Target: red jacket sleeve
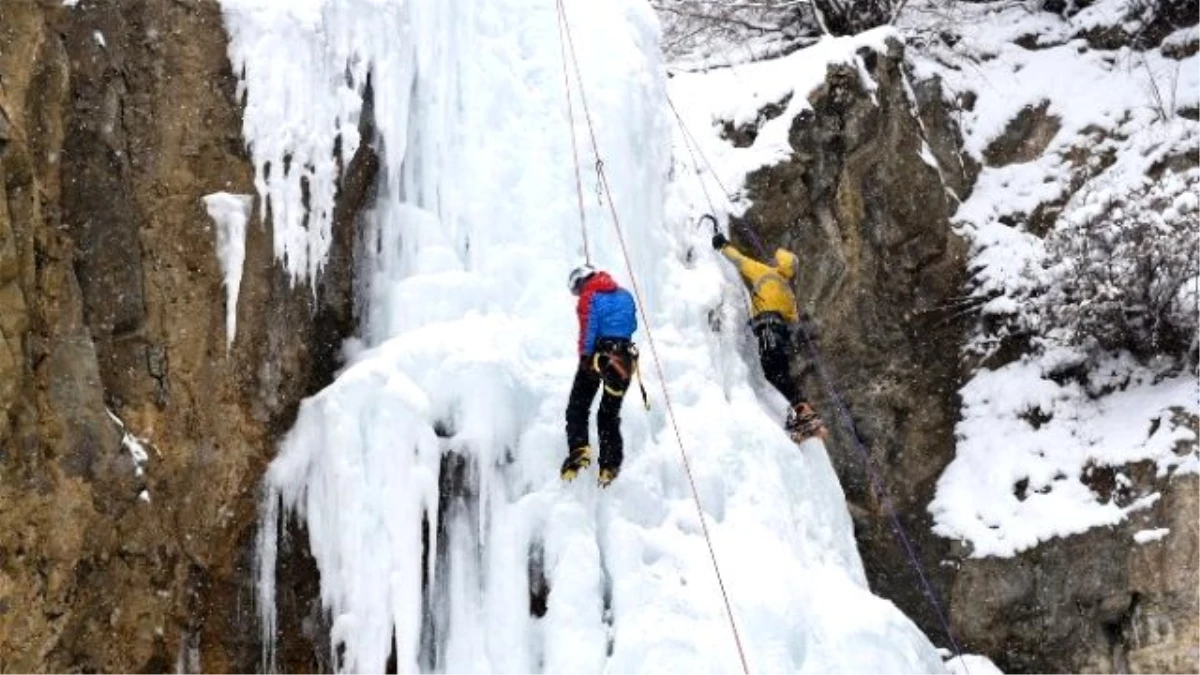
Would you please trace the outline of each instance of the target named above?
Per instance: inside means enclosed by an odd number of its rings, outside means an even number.
[[[579,333],[577,341],[577,350],[580,355],[584,355],[584,346],[587,333],[588,322],[590,318],[591,299],[594,291],[589,290],[585,290],[578,298],[576,311],[579,325]]]

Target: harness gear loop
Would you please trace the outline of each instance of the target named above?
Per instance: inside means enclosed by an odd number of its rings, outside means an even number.
[[[604,353],[598,352],[593,355],[592,364],[592,370],[599,375],[605,391],[613,396],[622,397],[625,393],[625,389],[618,389],[610,385],[608,379],[604,377],[604,367],[611,367],[616,371],[619,378],[626,381],[627,371],[620,367],[618,358],[609,353]],[[600,363],[603,356],[604,364]]]
[[[601,376],[605,391],[615,396],[623,396],[634,377],[637,376],[644,403],[648,411],[649,403],[644,386],[641,381],[638,363],[639,354],[635,344],[629,343],[628,347],[621,349],[612,348],[600,349],[593,355],[591,363],[592,370]],[[611,368],[615,373],[620,381],[627,383],[625,389],[618,389],[610,385],[605,375],[605,368]]]

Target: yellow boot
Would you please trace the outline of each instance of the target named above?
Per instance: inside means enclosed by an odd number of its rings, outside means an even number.
[[[598,479],[598,483],[601,488],[607,488],[619,474],[619,469],[615,467],[605,467],[600,469]]]
[[[785,423],[785,428],[794,442],[801,443],[809,438],[816,437],[823,441],[827,439],[828,431],[821,419],[807,402],[801,402],[789,411],[788,417]]]
[[[590,447],[586,445],[570,451],[562,466],[560,475],[563,480],[570,481],[577,477],[578,473],[591,465]]]

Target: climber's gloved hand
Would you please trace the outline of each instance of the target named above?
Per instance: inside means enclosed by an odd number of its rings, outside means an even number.
[[[723,234],[718,232],[713,236],[712,241],[712,245],[715,250],[719,250],[730,243],[727,237]]]

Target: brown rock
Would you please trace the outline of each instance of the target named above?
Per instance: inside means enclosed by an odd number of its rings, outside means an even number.
[[[302,397],[326,384],[336,367],[337,347],[351,325],[353,224],[374,178],[374,157],[363,149],[338,209],[333,257],[317,288],[296,287],[273,259],[270,227],[249,227],[236,340],[226,351],[224,291],[203,195],[218,191],[253,193],[252,170],[238,138],[241,124],[218,3],[123,0],[64,8],[57,2],[6,0],[0,4],[0,363],[0,662],[5,670],[76,671],[257,670],[260,656],[250,569],[258,479]],[[282,635],[284,668],[314,670],[324,638],[319,631]],[[314,567],[301,556],[288,563],[294,588],[315,593]],[[122,437],[126,432],[143,439],[147,457],[141,473]]]
[[[991,142],[984,151],[984,159],[987,166],[998,167],[1016,163],[1030,162],[1039,157],[1047,147],[1061,128],[1061,120],[1056,116],[1048,114],[1049,102],[1045,101],[1036,106],[1026,106],[1009,122],[1001,136]]]
[[[830,66],[825,83],[808,97],[813,110],[796,117],[790,130],[791,161],[753,173],[747,182],[753,205],[745,216],[770,249],[778,245],[798,252],[801,261],[798,285],[802,307],[811,317],[824,367],[857,425],[852,435],[840,424],[836,407],[801,347],[804,388],[832,429],[831,455],[848,498],[872,588],[894,601],[939,642],[946,638],[899,541],[893,536],[888,513],[869,485],[867,468],[853,438],[858,435],[883,475],[893,504],[909,536],[916,539],[922,565],[944,597],[950,574],[938,564],[948,545],[930,534],[926,509],[937,475],[953,455],[959,371],[956,358],[965,327],[953,309],[965,276],[964,245],[950,230],[949,216],[954,207],[954,193],[967,194],[974,176],[961,154],[961,140],[929,137],[914,112],[918,103],[909,98],[901,46],[893,42],[887,54],[859,53],[877,88],[869,94],[854,67]],[[926,109],[942,134],[956,134],[956,129],[932,111],[942,101],[927,90]],[[949,176],[955,176],[956,189],[948,191]],[[931,154],[939,166],[926,163]]]
[[[963,152],[961,130],[952,112],[953,108],[947,103],[940,78],[935,76],[925,80],[914,82],[912,88],[918,104],[918,114],[923,126],[925,139],[938,163],[945,186],[953,192],[957,201],[962,202],[969,197],[980,169],[978,163],[969,155]]]
[[[1006,672],[1195,672],[1200,662],[1196,594],[1197,546],[1197,477],[1187,476],[1172,480],[1138,480],[1138,492],[1161,491],[1164,496],[1151,510],[1136,514],[1115,528],[1097,528],[1079,535],[1051,540],[1012,558],[963,560],[953,590],[952,618],[957,629],[975,648],[991,656]],[[1171,529],[1164,539],[1137,545],[1132,537],[1137,531],[1160,527]]]
[[[801,257],[800,294],[826,370],[856,427],[849,434],[802,347],[803,384],[835,435],[827,444],[847,497],[872,590],[896,602],[938,645],[951,646],[909,556],[893,528],[889,510],[893,509],[963,649],[990,656],[1007,672],[1194,672],[1197,668],[1196,477],[1162,480],[1147,466],[1129,467],[1140,495],[1159,490],[1165,497],[1153,508],[1116,527],[1051,541],[1009,559],[968,559],[961,545],[932,536],[927,508],[937,478],[954,454],[960,375],[958,357],[972,304],[961,297],[966,251],[948,222],[958,199],[969,193],[979,168],[962,156],[961,141],[935,82],[913,85],[918,119],[907,96],[899,44],[886,55],[861,54],[876,87],[869,95],[854,68],[831,66],[824,85],[808,96],[814,110],[796,117],[791,130],[792,160],[751,174],[747,185],[753,204],[744,218],[770,248],[779,245],[797,251]],[[1057,123],[1044,106],[1027,110],[991,150],[991,163],[1026,162],[1041,153],[1057,131]],[[888,497],[884,502],[874,490],[856,439],[861,439]],[[1163,541],[1134,545],[1133,533],[1153,527],[1171,527]],[[927,146],[938,164],[932,167],[920,157]]]
[[[1170,531],[1163,539],[1132,547],[1127,551],[1130,579],[1131,605],[1121,628],[1129,673],[1185,673],[1200,672],[1200,614],[1197,610],[1197,572],[1200,568],[1200,539],[1196,515],[1200,510],[1200,481],[1193,475],[1180,478],[1166,486],[1163,499],[1149,515],[1135,519],[1133,527],[1165,527]]]

